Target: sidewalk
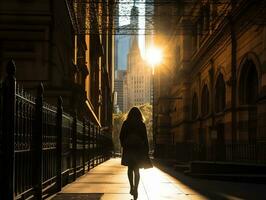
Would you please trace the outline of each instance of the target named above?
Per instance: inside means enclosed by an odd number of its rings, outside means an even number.
[[[266,199],[265,190],[266,192],[266,185],[262,185],[239,183],[203,180],[190,178],[180,174],[175,178],[169,175],[155,167],[147,170],[141,170],[141,178],[139,188],[139,200],[182,200],[219,199]],[[90,200],[128,200],[133,198],[129,193],[129,186],[127,178],[127,168],[120,165],[120,159],[116,158],[108,161],[98,166],[85,175],[81,177],[75,182],[68,185],[55,197],[50,198],[53,200],[69,199]],[[80,193],[83,196],[79,196]],[[71,195],[68,197],[65,195]]]

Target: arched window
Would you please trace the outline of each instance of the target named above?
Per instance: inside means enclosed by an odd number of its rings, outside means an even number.
[[[217,79],[215,87],[215,111],[218,112],[223,112],[225,108],[226,96],[226,91],[225,82],[222,74],[220,73]]]
[[[198,115],[198,98],[196,93],[194,93],[192,100],[192,119],[195,119]]]
[[[239,101],[240,105],[248,105],[248,114],[247,129],[248,133],[249,143],[256,143],[257,137],[257,107],[256,105],[258,97],[258,85],[259,87],[258,75],[256,67],[252,60],[247,59],[242,67],[242,70],[240,75],[239,88]]]
[[[258,97],[258,74],[255,65],[252,60],[247,60],[243,66],[242,71],[240,76],[239,89],[239,101],[241,105],[255,105]]]
[[[202,116],[206,116],[209,112],[209,91],[207,85],[205,84],[202,91],[201,102],[201,110]]]

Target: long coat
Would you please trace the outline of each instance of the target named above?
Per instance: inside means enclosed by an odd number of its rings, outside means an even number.
[[[149,147],[148,143],[146,127],[144,123],[142,122],[128,122],[126,119],[123,124],[121,129],[120,136],[120,142],[123,149],[122,155],[121,164],[126,166],[142,168],[148,168],[152,167],[152,165],[148,154],[149,152]],[[128,141],[130,137],[130,134],[137,136],[140,140],[141,141],[137,143],[139,144],[129,145],[130,141]]]

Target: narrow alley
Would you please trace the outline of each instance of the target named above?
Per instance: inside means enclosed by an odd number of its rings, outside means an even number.
[[[189,200],[266,200],[266,0],[0,0],[0,200],[130,200]]]

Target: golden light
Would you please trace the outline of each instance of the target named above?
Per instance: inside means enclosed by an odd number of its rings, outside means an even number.
[[[145,57],[147,61],[150,65],[152,68],[156,65],[160,63],[161,63],[162,59],[162,53],[161,49],[160,49],[156,47],[151,47],[146,50],[146,55]]]

